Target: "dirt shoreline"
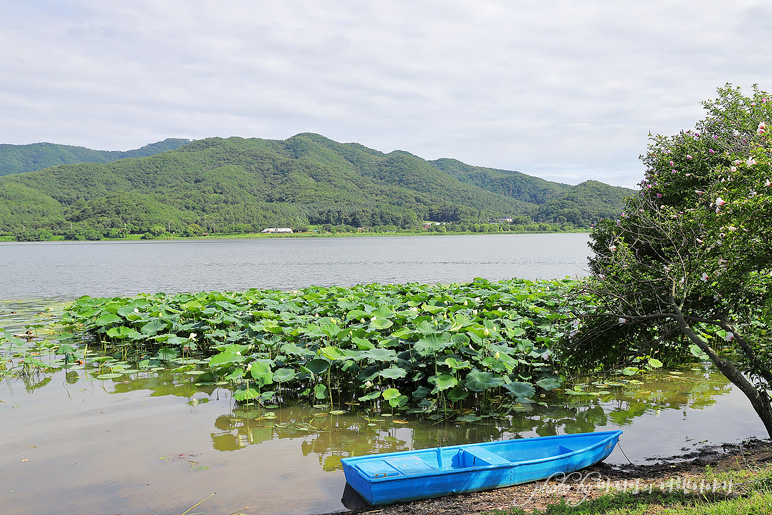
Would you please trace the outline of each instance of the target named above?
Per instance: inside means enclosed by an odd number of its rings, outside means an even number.
[[[739,444],[727,444],[715,446],[706,446],[681,455],[653,460],[652,464],[636,465],[608,465],[602,463],[564,477],[489,491],[375,507],[365,506],[333,513],[384,515],[466,515],[520,507],[527,512],[543,508],[562,499],[572,504],[599,497],[613,490],[623,489],[630,492],[647,491],[651,488],[683,490],[699,492],[701,488],[723,488],[731,494],[733,489],[724,485],[706,484],[701,476],[709,465],[715,471],[758,467],[772,462],[772,440],[751,439]]]

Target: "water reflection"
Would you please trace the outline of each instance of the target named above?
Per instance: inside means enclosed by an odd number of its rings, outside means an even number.
[[[58,363],[59,371],[35,371],[8,375],[0,381],[0,412],[4,436],[0,472],[16,496],[3,506],[11,512],[45,512],[65,499],[64,512],[162,512],[171,492],[179,492],[178,501],[190,507],[204,497],[201,492],[217,491],[200,513],[225,513],[250,503],[261,507],[258,512],[304,514],[341,510],[340,493],[346,484],[340,466],[341,457],[448,445],[623,428],[625,432],[618,447],[637,464],[652,457],[677,455],[682,447],[699,442],[724,443],[766,433],[744,397],[721,376],[701,367],[681,372],[661,372],[642,378],[587,379],[538,398],[536,403],[516,406],[503,413],[474,420],[470,416],[444,419],[367,411],[364,405],[256,407],[236,405],[226,385],[198,385],[194,360],[154,362],[141,371],[138,364],[117,362],[120,357],[106,362],[90,359],[86,364]],[[0,349],[5,359],[28,351],[41,360],[53,359],[45,345],[45,320],[52,315],[36,306],[19,304],[0,306],[0,326],[25,331],[25,321],[40,317],[34,340],[15,343],[14,350]],[[169,456],[195,456],[195,466],[163,459]],[[617,450],[606,462],[627,463]],[[117,378],[97,379],[115,373]]]
[[[397,412],[392,417],[368,411],[362,406],[344,406],[341,411],[325,406],[248,407],[236,405],[225,386],[197,385],[191,370],[129,372],[113,379],[99,380],[100,368],[88,364],[50,373],[33,374],[0,380],[0,412],[7,454],[0,455],[0,474],[12,480],[9,488],[24,495],[10,507],[19,511],[51,507],[60,494],[73,503],[82,501],[89,506],[67,505],[67,511],[161,512],[170,491],[181,492],[188,507],[201,500],[203,491],[218,491],[203,513],[232,512],[234,507],[259,502],[262,512],[306,514],[339,510],[345,482],[339,460],[346,456],[543,435],[623,428],[625,432],[620,444],[633,462],[641,463],[655,454],[674,455],[686,439],[703,440],[706,430],[716,444],[764,433],[760,422],[750,428],[736,424],[755,419],[747,403],[721,376],[702,369],[676,374],[663,372],[640,381],[580,382],[563,392],[539,398],[539,402],[472,422],[412,417]],[[175,466],[176,461],[164,461],[164,456],[196,456],[195,466]],[[72,462],[92,473],[73,475]],[[623,457],[612,454],[606,462],[623,463]],[[43,485],[35,479],[43,474],[51,479]],[[88,498],[97,490],[104,501]],[[120,467],[106,467],[106,463],[120,463]],[[145,489],[156,488],[151,496]]]
[[[301,441],[300,450],[305,455],[315,455],[323,471],[339,470],[341,457],[502,439],[595,431],[612,427],[635,433],[635,419],[645,416],[656,416],[667,410],[681,412],[686,419],[690,412],[716,405],[718,398],[729,394],[733,390],[726,379],[705,367],[681,372],[659,372],[645,377],[643,381],[617,379],[605,381],[581,382],[566,392],[554,393],[533,404],[521,406],[516,410],[472,422],[462,422],[455,419],[439,420],[401,414],[380,414],[354,406],[334,411],[328,406],[309,406],[299,405],[279,407],[239,406],[228,400],[229,411],[215,417],[210,435],[212,449],[223,452],[230,452],[277,439],[297,439]],[[188,374],[160,371],[156,373],[135,374],[116,381],[110,390],[114,395],[148,390],[150,396],[175,396],[188,398],[192,407],[214,400],[229,399],[230,391],[214,386],[197,386]]]
[[[471,422],[452,419],[437,421],[429,417],[385,416],[351,405],[339,412],[328,407],[292,406],[269,408],[239,407],[231,399],[229,390],[213,385],[197,385],[195,372],[189,363],[173,371],[163,370],[126,373],[117,378],[102,382],[109,393],[126,395],[138,393],[152,397],[172,396],[186,399],[192,407],[211,401],[227,409],[215,416],[211,426],[211,446],[215,451],[229,452],[276,439],[299,439],[303,455],[316,455],[322,470],[338,470],[340,458],[345,456],[514,438],[595,431],[600,429],[623,428],[628,440],[637,433],[636,420],[659,417],[664,412],[678,412],[687,438],[697,429],[690,421],[695,418],[694,413],[715,406],[719,398],[728,396],[732,390],[731,384],[721,375],[702,367],[680,372],[659,372],[646,376],[643,381],[629,378],[590,379],[569,385],[561,392],[552,392],[532,404],[519,405],[510,411]],[[0,322],[14,332],[27,328],[20,321],[33,321],[33,331],[45,334],[45,322],[57,317],[61,306],[48,307],[42,310],[36,303],[6,302],[0,305]],[[5,384],[10,395],[16,387],[32,394],[52,382],[52,374],[33,371],[12,379],[7,377]],[[93,384],[101,369],[88,366],[69,366],[62,372],[64,385]],[[728,440],[750,436],[746,434],[722,436]],[[36,342],[25,342],[32,347],[41,343],[39,336]]]

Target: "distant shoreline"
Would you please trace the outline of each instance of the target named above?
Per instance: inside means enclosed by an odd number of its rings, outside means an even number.
[[[571,229],[573,230],[550,231],[510,231],[488,232],[455,231],[441,232],[416,231],[400,232],[384,232],[326,233],[322,234],[306,232],[302,233],[282,234],[247,233],[230,235],[222,234],[214,234],[190,237],[173,235],[165,236],[149,239],[144,239],[142,234],[133,234],[126,238],[103,238],[99,240],[67,240],[60,236],[56,236],[50,240],[40,240],[44,241],[60,242],[69,241],[108,241],[112,242],[129,241],[172,241],[195,240],[240,239],[256,239],[269,238],[276,239],[299,238],[329,238],[374,237],[417,236],[433,236],[466,235],[472,236],[483,235],[511,235],[591,233],[586,229]],[[21,243],[38,243],[41,241],[18,241],[12,236],[0,236],[0,243],[6,242]]]

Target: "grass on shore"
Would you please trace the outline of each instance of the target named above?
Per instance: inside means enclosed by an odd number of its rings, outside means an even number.
[[[487,515],[752,515],[769,515],[772,511],[772,464],[759,468],[715,472],[709,467],[698,477],[689,478],[687,483],[674,483],[678,485],[686,485],[686,488],[668,488],[668,483],[650,483],[652,487],[633,492],[618,490],[594,499],[570,502],[561,499],[543,509],[528,511],[518,508],[488,512]]]

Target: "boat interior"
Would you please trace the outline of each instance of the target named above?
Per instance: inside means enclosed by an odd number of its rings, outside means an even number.
[[[476,467],[501,466],[511,465],[515,462],[521,462],[548,458],[572,453],[575,450],[557,443],[555,445],[532,447],[504,445],[492,446],[472,446],[446,449],[440,448],[417,452],[413,454],[388,456],[381,458],[362,461],[356,464],[362,472],[372,479],[402,475],[428,474],[442,470],[465,469]]]

